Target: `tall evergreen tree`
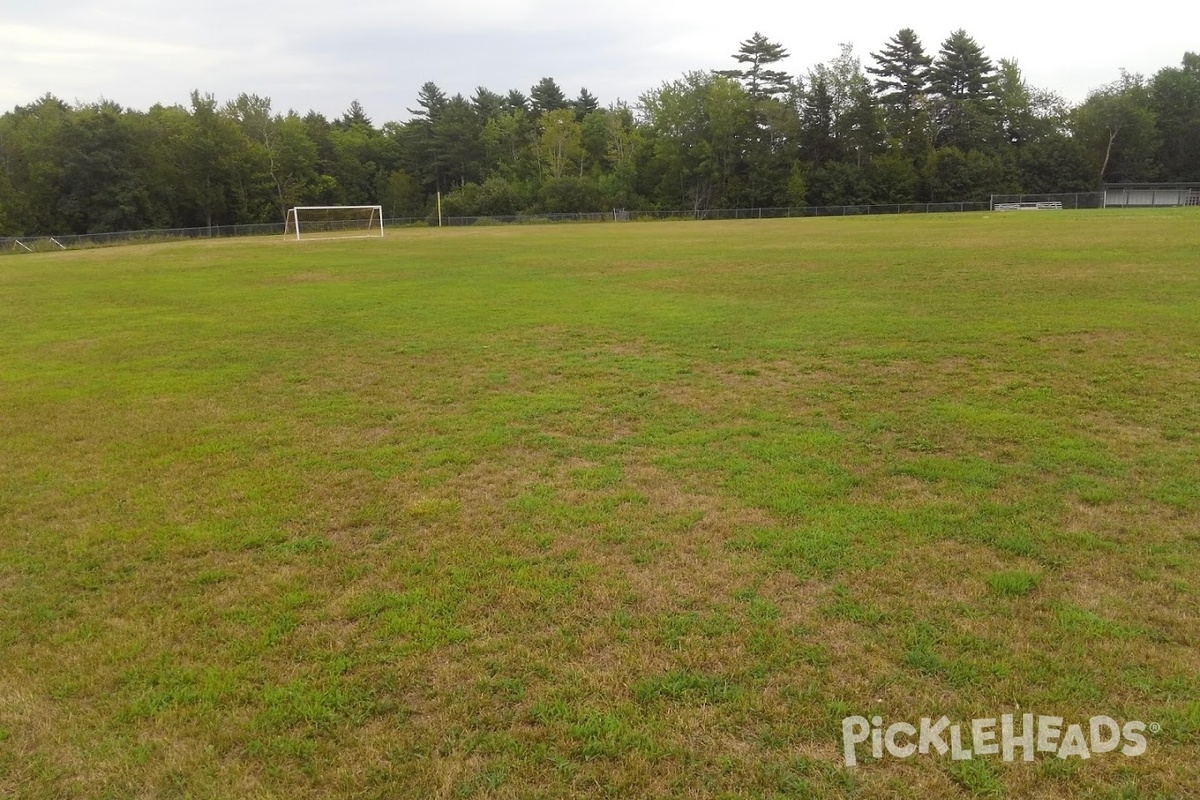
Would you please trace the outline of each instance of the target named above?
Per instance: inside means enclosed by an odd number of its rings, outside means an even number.
[[[478,180],[483,154],[481,138],[483,123],[465,98],[459,93],[450,99],[444,112],[433,125],[434,140],[437,148],[437,161],[447,167],[452,182],[461,186]]]
[[[776,196],[784,194],[784,178],[788,165],[788,155],[794,155],[794,141],[790,146],[786,137],[795,130],[785,132],[786,122],[795,118],[795,106],[784,104],[784,100],[794,87],[791,77],[784,71],[771,68],[790,55],[782,45],[769,40],[758,31],[741,43],[738,52],[731,55],[743,68],[717,71],[719,76],[738,82],[750,102],[752,113],[752,124],[739,134],[741,155],[728,186],[727,202],[734,202],[750,206],[759,206],[773,201]]]
[[[431,195],[437,191],[443,191],[449,188],[445,161],[439,157],[439,149],[435,127],[447,110],[449,101],[444,92],[433,82],[425,82],[418,92],[418,109],[408,109],[414,118],[404,126],[401,138],[404,152],[405,171],[416,178],[424,190]]]
[[[757,100],[784,94],[790,89],[790,77],[786,72],[768,68],[788,57],[789,53],[781,44],[772,42],[759,32],[755,32],[752,37],[741,42],[739,51],[731,56],[740,64],[745,65],[742,69],[725,70],[717,71],[720,75],[735,79],[741,83],[750,97]]]
[[[504,109],[506,112],[527,113],[529,110],[529,101],[525,94],[517,89],[512,89],[506,95],[504,99]]]
[[[584,117],[598,109],[599,105],[598,99],[590,93],[588,89],[585,87],[580,89],[580,94],[573,104],[577,121],[581,121]]]
[[[835,101],[829,85],[829,80],[824,74],[817,72],[810,76],[801,104],[800,143],[802,152],[806,160],[818,166],[828,161],[835,160],[840,154],[838,144],[834,134],[835,112]]]
[[[478,86],[471,100],[472,107],[483,124],[500,114],[504,109],[504,97],[482,86]]]
[[[997,126],[996,85],[998,78],[995,66],[979,44],[963,30],[959,29],[950,34],[944,42],[929,71],[930,86],[936,100],[935,116],[938,129],[937,145],[956,146],[965,152],[977,149],[994,149],[1001,141]]]
[[[347,110],[338,122],[339,128],[348,129],[356,125],[361,125],[367,128],[372,128],[372,121],[359,101],[355,99],[351,103]]]
[[[877,53],[872,53],[876,66],[867,68],[867,72],[875,76],[872,87],[882,108],[888,133],[909,156],[916,156],[924,149],[929,75],[932,58],[926,54],[918,35],[911,28],[903,28]]]
[[[942,44],[938,54],[929,71],[929,79],[932,90],[941,97],[954,100],[986,101],[992,99],[997,75],[995,67],[990,58],[985,55],[981,46],[961,28],[950,34]]]
[[[536,85],[531,88],[530,94],[532,109],[537,116],[553,111],[568,108],[570,105],[565,95],[553,78],[544,77]]]
[[[418,109],[408,109],[409,113],[428,122],[434,121],[446,108],[449,102],[445,94],[434,82],[430,81],[423,84],[418,92]]]
[[[866,68],[868,73],[877,76],[872,84],[880,102],[893,107],[905,118],[909,117],[915,109],[918,101],[927,91],[932,58],[926,54],[918,36],[911,28],[903,28],[879,52],[870,54],[878,66]]]

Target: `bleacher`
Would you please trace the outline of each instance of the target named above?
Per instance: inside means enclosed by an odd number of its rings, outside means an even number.
[[[994,205],[994,210],[999,211],[1041,210],[1062,210],[1063,206],[1061,202],[1056,201],[1054,202],[1029,202],[1007,203],[998,203]]]

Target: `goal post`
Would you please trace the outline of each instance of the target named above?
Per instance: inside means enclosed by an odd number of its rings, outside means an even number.
[[[308,240],[342,238],[380,238],[384,237],[382,205],[365,205],[361,206],[295,206],[287,212],[284,236]]]

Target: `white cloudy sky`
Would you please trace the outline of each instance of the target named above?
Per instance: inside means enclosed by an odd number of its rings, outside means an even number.
[[[993,59],[1017,57],[1029,82],[1081,101],[1089,89],[1117,78],[1120,68],[1147,74],[1178,64],[1185,50],[1200,50],[1200,13],[1191,1],[1161,0],[1140,15],[1135,4],[1090,3],[977,0],[970,2],[910,4],[864,0],[852,3],[746,2],[600,0],[584,3],[538,0],[291,0],[194,0],[185,5],[141,0],[0,0],[0,110],[30,102],[48,92],[72,103],[108,99],[135,108],[186,102],[193,88],[226,100],[246,91],[270,97],[276,109],[318,110],[333,118],[357,98],[376,122],[405,119],[421,84],[431,79],[448,92],[470,94],[478,84],[502,93],[511,88],[527,89],[543,76],[553,76],[571,97],[584,85],[605,104],[619,98],[632,102],[643,92],[692,69],[727,68],[739,42],[759,30],[793,54],[783,67],[795,74],[836,56],[839,42],[852,42],[864,62],[903,26],[914,28],[931,54],[952,29],[965,28]]]

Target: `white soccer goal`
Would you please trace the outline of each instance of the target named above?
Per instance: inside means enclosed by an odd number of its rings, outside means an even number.
[[[291,208],[286,217],[285,236],[293,236],[297,239],[318,239],[384,237],[382,205],[369,206],[300,206]]]

